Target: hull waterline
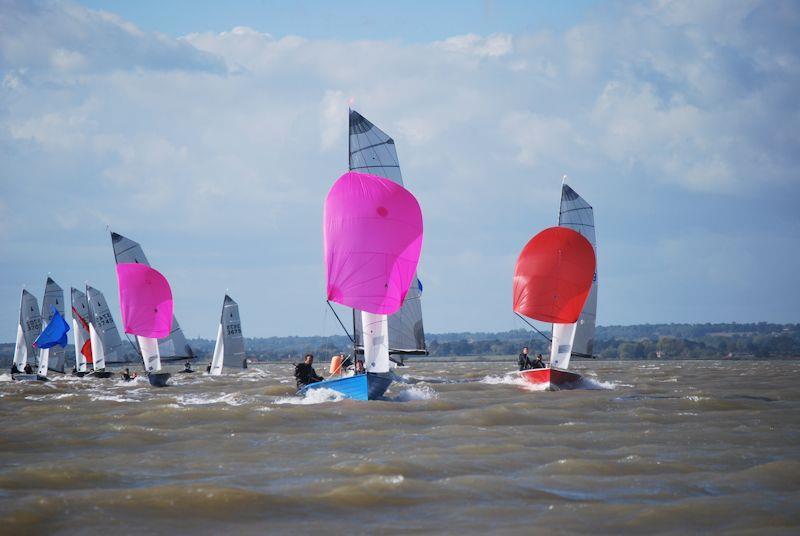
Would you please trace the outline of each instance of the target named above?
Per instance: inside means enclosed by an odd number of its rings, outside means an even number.
[[[12,374],[12,379],[16,381],[30,381],[47,382],[51,380],[45,376],[40,375],[36,374]]]
[[[346,398],[357,400],[375,400],[382,397],[392,382],[391,378],[382,374],[370,373],[366,373],[339,379],[327,380],[307,385],[298,391],[298,395],[305,395],[308,391],[321,388],[330,389],[340,393]]]
[[[565,370],[547,367],[545,368],[524,370],[519,372],[520,376],[529,383],[535,385],[540,386],[544,385],[546,389],[552,390],[563,389],[572,389],[580,382],[582,378],[579,374]]]
[[[151,385],[155,387],[163,387],[167,386],[167,382],[172,374],[163,372],[165,373],[148,373],[148,379]]]

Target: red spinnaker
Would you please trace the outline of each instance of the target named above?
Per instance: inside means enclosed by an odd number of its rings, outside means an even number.
[[[591,243],[578,232],[564,227],[553,227],[544,230],[532,238],[525,246],[520,254],[515,269],[513,289],[513,308],[516,313],[545,322],[569,324],[577,321],[590,291],[596,267],[595,255]]]

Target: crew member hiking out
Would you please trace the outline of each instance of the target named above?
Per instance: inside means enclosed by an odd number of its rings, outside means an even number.
[[[531,363],[529,355],[528,356],[529,351],[529,347],[523,347],[521,352],[518,357],[518,363],[520,371],[529,369],[534,367],[532,363]]]
[[[316,373],[312,365],[314,359],[312,354],[305,354],[304,363],[296,364],[294,374],[297,384],[297,388],[300,389],[312,383],[323,381],[323,378]]]
[[[537,369],[542,368],[546,368],[546,367],[543,361],[542,355],[543,354],[539,353],[536,358],[532,365],[532,368]]]

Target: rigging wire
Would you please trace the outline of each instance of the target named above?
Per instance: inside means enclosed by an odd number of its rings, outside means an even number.
[[[352,343],[356,344],[355,343],[354,337],[350,335],[350,334],[337,313],[331,304],[329,300],[326,300],[326,302],[336,318],[342,328]]]

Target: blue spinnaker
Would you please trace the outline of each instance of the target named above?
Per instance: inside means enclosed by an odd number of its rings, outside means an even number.
[[[52,304],[51,306],[52,318],[45,328],[37,338],[34,343],[35,348],[47,349],[57,345],[66,347],[68,343],[67,332],[71,331],[68,324],[55,308]]]

